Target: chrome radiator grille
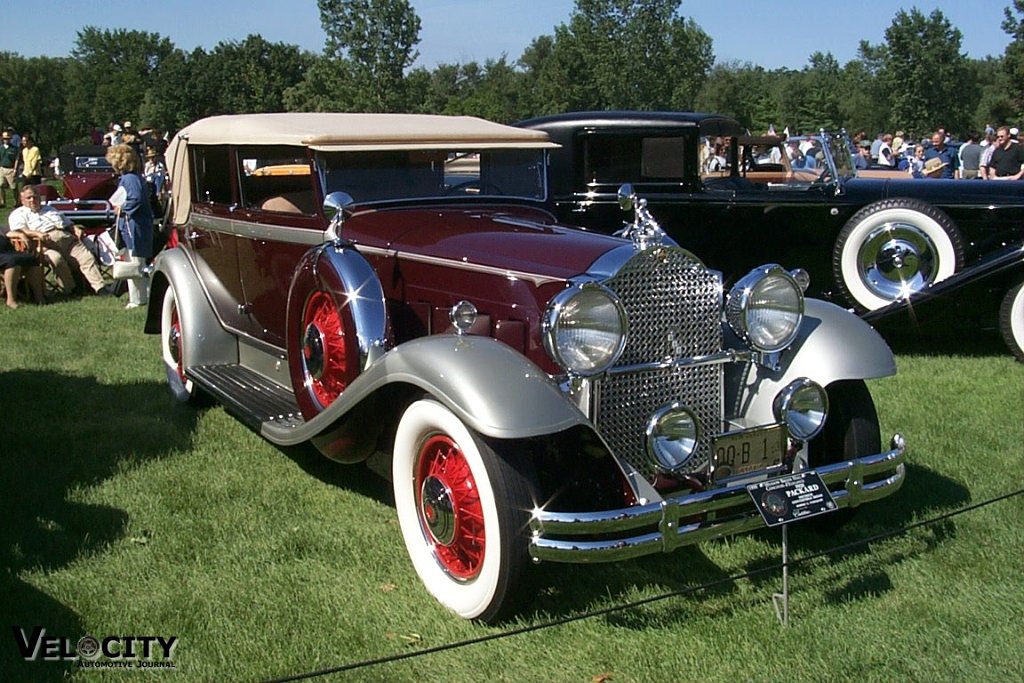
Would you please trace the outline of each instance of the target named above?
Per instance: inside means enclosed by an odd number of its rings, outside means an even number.
[[[604,283],[619,296],[628,316],[629,330],[627,345],[616,367],[631,366],[705,355],[719,351],[722,345],[721,320],[722,286],[719,274],[706,268],[688,252],[677,248],[658,248],[639,252]],[[707,468],[711,441],[720,431],[722,411],[722,365],[710,365],[692,368],[641,369],[604,376],[596,386],[594,416],[598,428],[613,450],[640,472],[652,476],[656,470],[645,454],[645,428],[653,412],[666,404],[679,402],[693,410],[702,423],[703,435],[696,455],[687,472]]]

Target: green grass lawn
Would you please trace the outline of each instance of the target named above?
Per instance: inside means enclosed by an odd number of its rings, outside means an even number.
[[[216,407],[197,410],[173,404],[165,389],[156,338],[141,334],[142,311],[124,311],[116,299],[87,299],[0,312],[0,403],[5,420],[0,445],[3,574],[0,681],[126,680],[157,673],[81,670],[69,663],[21,661],[10,626],[43,627],[53,636],[161,635],[177,637],[174,681],[264,680],[455,643],[650,597],[772,566],[780,561],[780,531],[769,530],[621,564],[586,566],[540,565],[533,574],[533,594],[518,619],[499,628],[469,624],[445,612],[422,588],[405,554],[387,484],[364,468],[336,465],[303,448],[279,450]],[[784,629],[777,624],[770,597],[782,587],[776,570],[630,609],[428,656],[351,670],[322,680],[393,681],[997,681],[1024,679],[1024,497],[1016,497],[933,525],[802,563],[791,574],[791,625]],[[909,479],[897,495],[863,510],[842,532],[826,536],[798,526],[790,532],[792,556],[801,558],[1020,488],[1024,461],[1024,365],[1014,363],[994,337],[986,336],[937,355],[920,345],[899,350],[899,375],[870,383],[881,414],[884,441],[896,430],[908,437]]]

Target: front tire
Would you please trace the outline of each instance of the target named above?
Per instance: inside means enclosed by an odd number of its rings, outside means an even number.
[[[1018,362],[1024,362],[1024,279],[1009,290],[1001,302],[999,316],[999,328],[1005,343]]]
[[[881,452],[881,440],[879,423],[874,402],[863,380],[842,380],[828,385],[829,412],[825,426],[821,434],[809,443],[809,466],[813,468]],[[827,530],[835,529],[848,522],[854,513],[854,509],[846,508],[814,519],[816,528]]]
[[[533,507],[533,486],[524,464],[516,455],[500,456],[449,410],[432,399],[414,401],[404,412],[396,432],[393,462],[393,475],[396,509],[406,547],[418,576],[432,595],[443,605],[463,618],[491,623],[503,617],[510,609],[527,560],[527,528],[529,512]]]
[[[950,276],[962,267],[964,256],[963,240],[953,221],[943,212],[920,201],[904,199],[890,199],[871,204],[858,211],[839,232],[833,251],[833,275],[838,289],[847,302],[862,312],[874,310],[906,297]]]

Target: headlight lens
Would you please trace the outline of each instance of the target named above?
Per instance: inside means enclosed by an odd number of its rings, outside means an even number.
[[[625,346],[627,323],[625,312],[615,293],[595,282],[568,288],[554,297],[548,305],[543,324],[545,346],[550,356],[568,372],[582,376],[599,374],[615,363]]]
[[[793,277],[778,265],[768,265],[751,271],[734,286],[729,294],[726,310],[728,323],[737,334],[757,350],[768,353],[780,351],[790,345],[796,337],[802,320],[804,305],[802,289]]]
[[[669,472],[677,471],[688,464],[697,450],[701,434],[700,423],[691,411],[676,402],[660,409],[652,415],[646,428],[646,443],[648,456],[659,469]]]
[[[788,385],[776,396],[773,406],[776,419],[786,423],[789,433],[798,440],[807,441],[818,435],[824,427],[828,412],[828,399],[826,391],[818,384],[807,378],[799,378]]]

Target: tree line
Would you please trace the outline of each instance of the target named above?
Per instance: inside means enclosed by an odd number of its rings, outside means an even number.
[[[898,10],[879,45],[861,41],[856,58],[842,65],[830,52],[813,52],[802,69],[767,69],[751,63],[715,63],[712,39],[693,21],[680,14],[681,0],[577,0],[569,21],[534,39],[521,56],[415,68],[421,22],[408,0],[317,0],[326,43],[320,55],[256,35],[186,52],[158,33],[87,26],[79,31],[69,57],[27,57],[0,51],[0,125],[34,133],[49,154],[67,143],[86,141],[92,128],[131,119],[138,126],[173,131],[204,116],[228,113],[300,111],[406,112],[474,115],[501,122],[566,111],[623,109],[712,111],[733,116],[753,131],[764,132],[770,125],[804,131],[819,129],[903,130],[921,137],[939,126],[955,134],[997,123],[1024,124],[1024,0],[1005,8],[1002,28],[1012,38],[1003,55],[974,60],[961,52],[963,34],[940,11]],[[820,29],[843,34],[847,27],[831,27],[823,19]]]

